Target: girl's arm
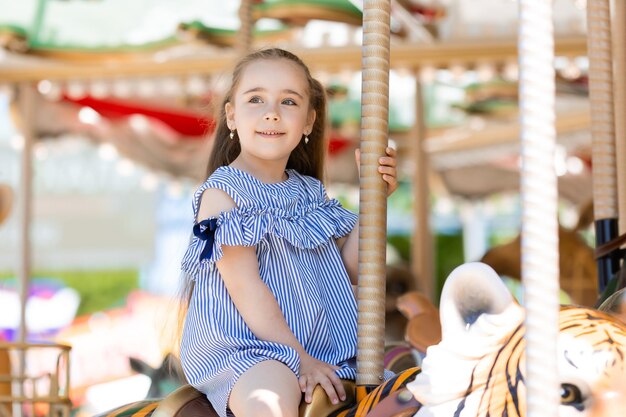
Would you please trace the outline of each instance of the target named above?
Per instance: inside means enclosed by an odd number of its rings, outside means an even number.
[[[358,279],[358,237],[359,227],[357,222],[348,236],[338,239],[337,241],[346,270],[352,284],[356,286]],[[379,173],[381,173],[383,179],[387,184],[387,196],[391,195],[398,187],[396,163],[396,149],[387,146],[386,151],[387,156],[379,158]],[[356,164],[358,168],[360,165],[360,153],[358,148],[355,153]]]

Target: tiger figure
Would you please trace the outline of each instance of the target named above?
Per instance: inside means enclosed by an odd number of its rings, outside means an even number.
[[[419,404],[415,417],[526,417],[524,310],[514,299],[493,269],[483,263],[467,263],[454,270],[445,283],[440,302],[440,312],[442,327],[442,341],[428,348],[421,371],[407,387]],[[580,417],[617,416],[616,410],[600,413],[595,411],[600,397],[606,397],[607,390],[620,395],[624,404],[626,367],[626,325],[616,317],[596,310],[571,306],[562,306],[559,317],[558,364],[561,388],[561,401],[558,417]]]

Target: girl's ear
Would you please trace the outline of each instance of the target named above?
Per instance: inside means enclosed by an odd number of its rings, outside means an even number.
[[[309,133],[312,131],[314,123],[316,119],[316,112],[315,110],[311,110],[308,115],[307,120],[306,128]]]
[[[234,107],[230,102],[226,102],[225,105],[225,113],[226,117],[227,125],[230,130],[234,130],[236,128],[235,124],[234,115]]]

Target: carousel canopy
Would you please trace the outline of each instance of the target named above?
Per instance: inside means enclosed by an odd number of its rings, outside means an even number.
[[[22,1],[0,0],[0,85],[37,89],[32,130],[39,140],[77,134],[100,144],[113,144],[120,154],[156,171],[197,180],[202,179],[214,121],[211,115],[223,91],[226,72],[239,53],[234,47],[241,26],[239,1],[183,0],[174,3],[166,0]],[[498,0],[478,0],[471,5],[459,0],[393,0],[391,61],[393,68],[423,79],[425,107],[426,149],[432,156],[433,167],[451,192],[469,197],[482,197],[491,193],[517,187],[516,144],[518,138],[515,71],[517,51],[515,25],[517,4]],[[332,129],[330,151],[334,157],[356,146],[360,116],[359,93],[349,86],[361,64],[360,29],[362,2],[354,0],[252,0],[253,46],[280,45],[296,51],[317,73],[329,88]],[[584,11],[575,0],[556,0],[556,53],[565,59],[563,69],[586,70],[573,60],[585,54]],[[579,144],[589,143],[588,118],[582,117],[586,83],[573,76],[561,84],[573,90],[560,111],[561,138],[565,151],[581,153]],[[389,128],[401,151],[408,151],[414,138],[414,99],[406,95],[393,97],[394,91],[414,93],[414,83],[405,78],[399,86],[393,78]],[[500,19],[488,21],[484,9],[492,10]],[[480,181],[464,181],[469,172],[484,179]],[[445,90],[456,90],[457,100],[451,100]],[[355,171],[338,179],[354,181]],[[575,190],[567,195],[582,195]],[[485,175],[497,171],[503,175]]]

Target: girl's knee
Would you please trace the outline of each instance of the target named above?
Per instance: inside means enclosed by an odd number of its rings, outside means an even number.
[[[297,417],[301,394],[295,374],[285,365],[279,361],[267,360],[252,367],[241,376],[233,388],[229,400],[229,406],[234,414],[238,417],[254,416],[259,417]]]
[[[251,393],[250,397],[242,404],[237,404],[231,403],[230,407],[236,417],[298,417],[298,405],[290,401],[285,401],[278,393],[268,390],[258,389]]]

